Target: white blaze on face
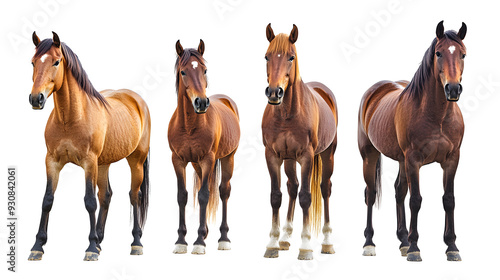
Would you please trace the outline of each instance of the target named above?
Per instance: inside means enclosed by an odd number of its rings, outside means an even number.
[[[195,70],[198,66],[198,62],[196,61],[192,61],[193,70],[194,68]]]
[[[450,46],[448,50],[449,50],[451,54],[453,54],[455,50],[455,46]]]
[[[42,54],[41,61],[43,63],[44,63],[48,56],[48,54],[44,54],[43,56]]]

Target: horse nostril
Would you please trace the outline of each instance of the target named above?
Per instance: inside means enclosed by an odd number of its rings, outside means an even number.
[[[461,84],[458,84],[458,94],[461,94],[462,93],[462,89],[463,89]]]
[[[207,96],[206,105],[207,109],[208,108],[210,104],[209,98]]]
[[[450,92],[450,88],[449,84],[446,84],[445,87],[445,92],[448,93]]]
[[[39,104],[40,105],[44,104],[45,99],[44,95],[40,93],[38,98]]]
[[[32,96],[33,95],[29,94],[29,102],[31,106],[32,104]]]
[[[278,90],[278,95],[277,93],[278,97],[279,98],[283,97],[284,93],[284,91],[282,87],[279,87]]]
[[[271,91],[269,87],[267,87],[265,91],[266,96],[269,97],[271,96]]]
[[[197,109],[199,109],[201,105],[200,98],[196,98],[194,101],[194,104]]]

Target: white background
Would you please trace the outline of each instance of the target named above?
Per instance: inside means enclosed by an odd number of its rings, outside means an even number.
[[[1,181],[6,182],[6,166],[13,165],[18,167],[18,274],[7,273],[5,261],[0,265],[1,279],[53,278],[86,279],[153,279],[179,277],[293,279],[317,279],[321,277],[344,279],[491,279],[497,277],[498,204],[498,126],[496,115],[499,89],[497,8],[492,1],[260,1],[238,0],[178,1],[75,1],[37,0],[2,2],[0,10],[2,105],[0,112],[2,136]],[[379,80],[411,79],[434,36],[437,23],[443,19],[445,29],[458,30],[464,20],[469,29],[464,42],[468,50],[462,84],[465,90],[459,102],[465,116],[466,130],[461,152],[462,156],[455,182],[457,243],[463,259],[460,263],[447,262],[443,240],[444,212],[442,205],[442,170],[436,163],[421,169],[422,207],[419,218],[419,242],[423,263],[410,263],[399,256],[393,183],[397,173],[397,164],[387,159],[383,163],[383,195],[381,208],[373,212],[377,257],[362,257],[363,233],[366,220],[361,158],[357,149],[356,130],[359,101],[365,90]],[[99,262],[82,262],[88,244],[89,222],[83,201],[84,181],[82,169],[70,164],[63,169],[50,218],[47,244],[42,262],[28,262],[27,258],[37,233],[46,181],[44,160],[45,154],[44,127],[54,103],[51,97],[43,111],[33,111],[27,100],[32,86],[30,60],[35,51],[30,37],[34,29],[42,40],[50,36],[53,30],[78,56],[97,90],[127,88],[137,90],[148,103],[152,114],[151,165],[151,193],[149,215],[143,235],[144,256],[130,256],[131,231],[129,197],[130,172],[125,160],[113,165],[110,170],[110,181],[114,191]],[[264,55],[268,45],[264,29],[270,21],[276,33],[289,33],[294,22],[298,27],[297,56],[304,81],[321,81],[334,91],[339,107],[338,149],[336,153],[331,209],[335,255],[326,256],[319,254],[321,235],[313,239],[315,261],[297,261],[302,218],[300,208],[296,211],[295,228],[290,251],[281,252],[278,259],[263,259],[271,224],[270,185],[261,138],[261,117],[267,102],[264,92],[266,80]],[[176,106],[174,79],[175,43],[179,38],[183,46],[196,48],[201,37],[205,41],[209,83],[208,94],[225,93],[236,101],[240,111],[242,136],[236,162],[229,205],[229,236],[232,241],[232,251],[222,252],[217,250],[220,220],[210,226],[205,256],[172,254],[177,235],[178,215],[176,180],[167,141],[168,122]],[[198,225],[197,209],[193,208],[191,186],[187,211],[189,253],[196,238]],[[3,221],[0,230],[0,260],[5,260],[7,231]],[[288,196],[283,178],[282,225],[286,214]],[[6,183],[0,192],[1,208],[6,208]],[[357,52],[349,56],[341,49],[349,44]]]

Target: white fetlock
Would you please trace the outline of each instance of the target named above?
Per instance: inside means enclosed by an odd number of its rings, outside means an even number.
[[[371,245],[368,245],[363,248],[364,249],[363,254],[363,256],[376,256],[375,246]]]
[[[183,254],[187,253],[187,245],[183,244],[176,244],[173,252],[175,254]]]
[[[204,255],[205,253],[205,246],[201,245],[194,245],[192,252],[192,254],[200,255]]]
[[[231,243],[228,241],[220,241],[218,244],[218,250],[231,250]]]

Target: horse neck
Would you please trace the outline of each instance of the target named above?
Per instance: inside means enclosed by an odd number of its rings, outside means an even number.
[[[276,111],[280,116],[282,118],[287,119],[292,118],[300,113],[304,103],[306,102],[306,98],[308,97],[306,87],[304,83],[300,77],[296,77],[294,81],[291,81],[284,95],[283,100],[281,105],[276,106]]]
[[[177,103],[177,108],[176,113],[179,124],[187,130],[190,131],[206,121],[206,114],[198,114],[195,112],[192,104],[186,93],[186,89],[181,82],[177,95],[178,102]]]
[[[430,120],[441,124],[444,120],[450,109],[452,109],[455,104],[451,102],[447,101],[444,90],[444,88],[440,81],[432,74],[429,79],[429,81],[423,89],[424,93],[422,96],[421,103],[420,103],[423,109],[423,114],[426,118]]]
[[[87,111],[86,109],[89,102],[90,101],[86,93],[81,89],[76,80],[72,74],[69,69],[65,69],[64,78],[62,83],[61,88],[54,93],[54,108],[56,119],[61,123],[65,124],[69,123],[85,118]]]

